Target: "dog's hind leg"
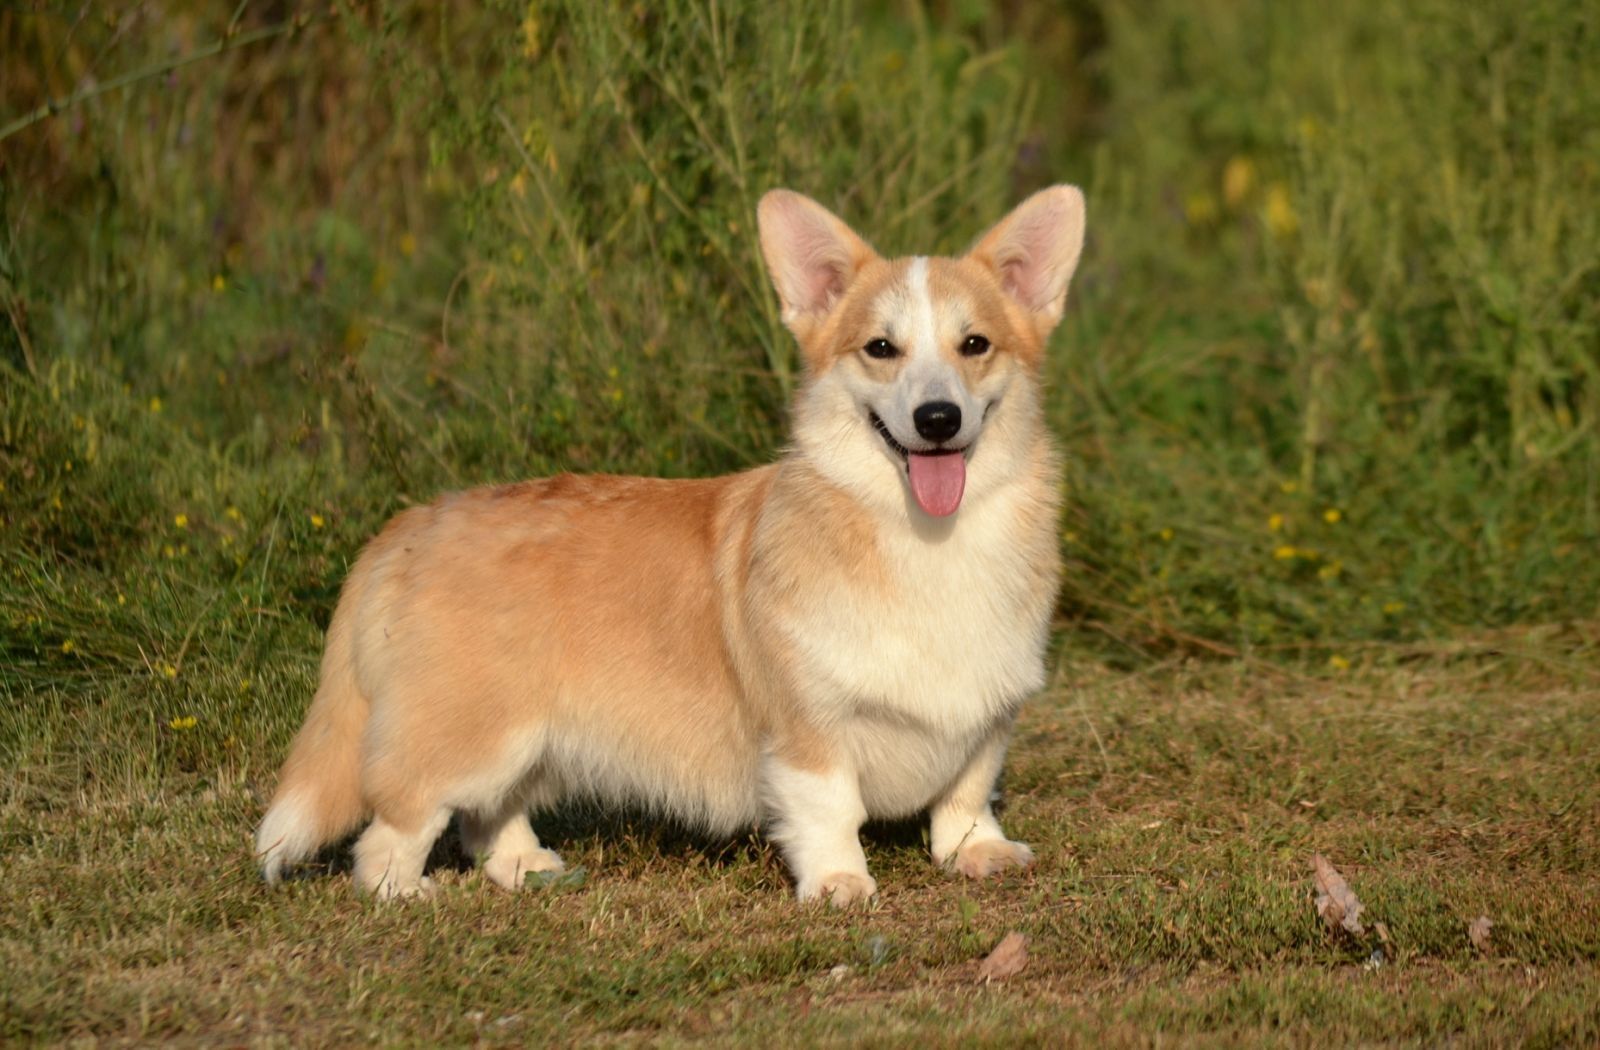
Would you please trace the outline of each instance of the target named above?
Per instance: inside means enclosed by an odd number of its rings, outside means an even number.
[[[357,889],[384,899],[432,894],[433,882],[422,875],[432,845],[448,824],[453,808],[447,795],[440,790],[436,780],[425,775],[431,764],[418,761],[413,751],[386,744],[385,723],[376,717],[367,727],[362,778],[363,793],[375,817],[354,847],[354,879]]]
[[[564,864],[559,855],[541,845],[529,821],[529,799],[520,792],[509,798],[496,810],[485,814],[461,814],[461,840],[466,851],[477,858],[486,876],[497,885],[509,890],[521,889],[529,872],[558,872],[564,870]]]
[[[361,836],[354,849],[354,877],[357,887],[382,899],[432,894],[434,886],[431,879],[423,878],[423,869],[432,845],[449,821],[450,809],[440,807],[419,819],[406,819],[380,809],[372,823]]]

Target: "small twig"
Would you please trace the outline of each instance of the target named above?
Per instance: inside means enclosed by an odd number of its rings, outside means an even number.
[[[101,83],[86,86],[63,98],[53,99],[0,127],[0,142],[38,122],[96,97],[167,73],[224,52],[295,32],[310,24],[332,16],[309,17],[297,16],[271,26],[236,35],[228,35],[197,51],[135,70]]]

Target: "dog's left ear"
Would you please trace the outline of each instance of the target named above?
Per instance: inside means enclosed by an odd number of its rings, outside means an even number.
[[[1085,204],[1082,192],[1073,185],[1057,185],[1034,193],[984,235],[967,256],[993,270],[1007,293],[1029,313],[1042,340],[1061,319],[1069,283],[1079,260],[1084,239]]]
[[[803,345],[820,326],[862,267],[877,257],[872,248],[834,214],[806,196],[783,188],[767,192],[759,202],[757,214],[762,251],[782,306],[782,319]]]

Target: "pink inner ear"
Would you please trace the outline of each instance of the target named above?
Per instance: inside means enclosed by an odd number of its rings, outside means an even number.
[[[785,200],[772,210],[770,222],[773,238],[780,253],[778,260],[780,291],[790,308],[801,314],[823,312],[843,290],[846,280],[848,261],[837,231],[832,228],[827,214],[819,209],[813,210],[798,201]]]
[[[1046,204],[1020,216],[1007,236],[1008,249],[1004,258],[998,261],[1006,285],[1015,297],[1031,309],[1040,310],[1047,308],[1056,296],[1056,276],[1051,261],[1051,251],[1064,223],[1059,209]]]
[[[791,191],[775,190],[765,195],[757,209],[762,249],[783,306],[784,320],[793,328],[797,321],[805,326],[831,310],[844,293],[860,267],[873,257],[873,251],[849,227],[819,204]]]
[[[1032,309],[1040,309],[1049,304],[1044,278],[1040,268],[1025,254],[1020,251],[1000,263],[1003,286],[1015,299]]]
[[[805,301],[802,308],[808,311],[825,311],[843,291],[845,283],[844,268],[839,261],[819,252],[806,261],[804,275]]]
[[[1059,318],[1066,291],[1082,246],[1083,212],[1082,195],[1075,187],[1057,186],[1035,193],[990,231],[973,251],[981,257],[986,255],[1007,293],[1028,310],[1052,324]]]

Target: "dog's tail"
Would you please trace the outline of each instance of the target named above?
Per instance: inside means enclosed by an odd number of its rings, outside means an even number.
[[[348,585],[329,629],[320,683],[303,725],[292,744],[272,801],[255,835],[255,853],[267,883],[277,884],[285,868],[305,859],[322,846],[348,833],[367,815],[360,782],[360,740],[370,712],[370,703],[356,684],[352,638],[357,602]]]

